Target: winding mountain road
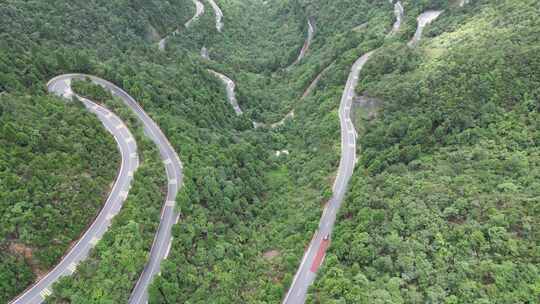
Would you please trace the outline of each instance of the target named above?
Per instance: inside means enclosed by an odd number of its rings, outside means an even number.
[[[220,8],[215,2],[214,0],[208,0],[213,9],[215,13],[216,24],[216,28],[218,32],[222,32],[222,30],[224,26],[224,24],[222,20],[223,16],[223,14]]]
[[[301,97],[300,96],[300,100],[302,100],[308,97],[315,88],[324,73],[330,68],[333,63],[332,63],[321,71],[313,80],[310,84],[305,90]],[[295,117],[295,112],[293,108],[292,110],[285,115],[280,121],[270,124],[270,128],[274,129],[280,126],[284,125],[287,120],[287,119],[291,119]],[[256,127],[265,126],[267,125],[263,123],[257,123]]]
[[[351,111],[352,103],[356,96],[355,91],[360,73],[365,64],[376,50],[374,50],[363,55],[354,63],[349,74],[342,96],[339,109],[339,115],[341,131],[341,156],[336,178],[333,185],[333,194],[324,209],[319,224],[318,229],[315,233],[306,251],[294,277],[291,285],[283,301],[283,304],[297,304],[304,303],[306,300],[308,289],[315,279],[317,271],[322,264],[331,241],[331,234],[336,220],[336,216],[343,202],[347,189],[349,181],[353,173],[356,162],[356,143],[357,133],[351,119]],[[396,19],[390,34],[397,32],[401,28],[404,12],[400,0],[394,5],[394,11]]]
[[[213,70],[207,70],[212,74],[219,78],[224,84],[226,88],[227,98],[229,102],[238,116],[244,114],[238,103],[236,98],[235,89],[236,85],[235,82],[228,77],[220,73]],[[294,118],[294,109],[293,109],[283,117],[280,121],[270,124],[252,121],[253,126],[254,128],[269,127],[273,129],[283,125],[288,118]],[[302,99],[306,97],[311,92],[318,82],[322,75],[329,67],[328,67],[321,71],[317,76],[310,85],[305,91],[301,98]]]
[[[308,26],[307,38],[306,39],[303,46],[300,51],[299,55],[295,61],[292,65],[298,64],[305,56],[307,52],[308,51],[314,36],[315,30],[312,19],[308,18],[307,22]]]
[[[237,115],[242,115],[243,113],[238,104],[235,93],[235,89],[236,85],[234,81],[225,75],[213,70],[207,70],[211,73],[219,78],[225,85],[227,94],[227,98]],[[314,36],[315,30],[312,19],[308,17],[308,35],[298,57],[292,65],[286,69],[289,69],[296,64],[301,61],[304,57],[310,46]],[[284,116],[280,121],[268,125],[272,128],[276,128],[284,124],[287,119],[294,117],[294,110],[292,110]],[[321,76],[327,69],[327,67],[318,75],[310,85],[301,98],[305,98],[317,84]],[[201,50],[201,56],[205,59],[209,60],[208,51],[204,46]],[[254,128],[257,128],[267,126],[266,123],[252,121]],[[216,5],[217,10],[216,13],[216,18],[218,15],[222,16],[221,11]],[[216,19],[216,25],[217,27],[220,19]],[[208,0],[212,3],[213,3],[213,0]]]
[[[204,4],[198,0],[192,0],[194,3],[196,7],[196,11],[194,15],[191,19],[186,22],[184,26],[187,28],[191,25],[191,23],[198,19],[204,12]],[[161,39],[158,44],[158,47],[160,51],[164,51],[165,49],[167,40],[172,36],[170,35],[174,36],[178,34],[180,29],[176,29],[175,31]]]
[[[394,12],[396,19],[394,24],[393,25],[392,30],[390,33],[390,35],[397,33],[401,27],[402,22],[404,17],[404,9],[402,4],[401,1],[397,1],[394,5]]]
[[[66,74],[54,78],[48,85],[49,91],[61,96],[69,97],[73,95],[70,84],[73,79],[83,79],[87,78],[108,90],[114,95],[120,98],[127,107],[131,109],[143,126],[145,133],[157,146],[165,167],[168,181],[166,200],[162,209],[161,220],[150,251],[149,260],[133,290],[129,300],[129,304],[141,304],[147,302],[147,291],[152,279],[159,271],[160,262],[168,255],[172,240],[171,232],[172,226],[178,221],[179,215],[175,210],[175,201],[177,193],[182,182],[182,165],[174,149],[158,126],[130,95],[112,83],[94,76],[79,74]],[[127,198],[129,186],[138,163],[134,139],[125,126],[114,114],[107,110],[86,99],[82,99],[85,105],[103,121],[107,128],[116,137],[121,149],[123,162],[120,172],[112,192],[103,209],[86,233],[51,272],[22,295],[11,303],[16,304],[34,304],[41,303],[45,297],[51,294],[50,286],[60,277],[74,272],[77,264],[88,255],[88,251],[92,248],[106,231],[112,218],[121,209],[121,202]]]
[[[242,110],[238,104],[235,93],[235,83],[228,77],[220,73],[213,70],[207,70],[211,73],[217,77],[224,83],[226,88],[227,98],[229,102],[233,108],[237,116],[238,115],[242,115],[243,111]]]
[[[308,26],[308,30],[306,39],[295,61],[287,67],[284,69],[289,72],[292,68],[292,67],[299,63],[305,56],[312,42],[315,32],[315,25],[314,27],[312,18],[308,18],[307,22]]]
[[[142,124],[146,135],[155,143],[158,148],[165,167],[168,182],[166,199],[162,209],[160,222],[151,249],[149,259],[133,290],[128,303],[133,304],[141,304],[147,302],[148,294],[148,288],[154,276],[159,272],[161,261],[167,257],[172,243],[172,226],[178,222],[179,216],[175,209],[176,203],[176,197],[179,189],[182,184],[182,165],[176,152],[168,140],[159,127],[148,115],[136,101],[136,100],[120,88],[113,84],[97,77],[89,76],[92,81],[110,90],[113,95],[117,96],[123,101],[126,106],[132,110]]]
[[[336,219],[336,215],[343,201],[347,188],[348,182],[352,175],[356,161],[356,140],[357,134],[350,117],[352,102],[355,96],[355,91],[358,81],[358,76],[361,70],[373,52],[369,52],[362,56],[353,64],[341,100],[339,110],[339,116],[341,128],[341,157],[337,175],[333,187],[333,194],[331,198],[324,209],[320,222],[319,227],[306,251],[288,292],[283,302],[285,304],[296,304],[305,302],[309,286],[313,283],[318,269],[322,263],[330,241],[329,237],[331,233]]]
[[[191,23],[198,19],[204,12],[204,4],[198,0],[192,0],[194,3],[196,7],[196,12],[194,16],[189,20],[185,23],[185,28],[189,27]]]
[[[139,164],[136,141],[122,120],[106,108],[87,99],[74,94],[71,88],[71,81],[72,77],[64,75],[53,79],[47,84],[48,92],[70,99],[74,96],[81,100],[87,109],[96,115],[106,128],[114,137],[121,153],[121,165],[114,185],[103,207],[94,221],[82,236],[53,269],[37,282],[10,303],[15,304],[35,304],[42,303],[44,299],[52,293],[52,285],[63,276],[71,275],[76,269],[78,264],[87,257],[90,251],[102,237],[110,225],[113,218],[120,210],[127,196],[135,172]]]
[[[433,10],[429,10],[424,12],[417,17],[417,23],[418,23],[416,31],[412,39],[408,42],[408,46],[413,47],[421,40],[424,28],[429,24],[439,17],[439,16],[442,12],[443,11]]]
[[[174,149],[158,126],[131,96],[115,85],[97,77],[80,74],[67,74],[53,78],[47,85],[49,92],[67,98],[77,96],[90,112],[95,113],[115,139],[122,156],[121,166],[111,192],[98,216],[83,235],[51,271],[10,303],[15,304],[40,304],[51,292],[51,286],[60,278],[75,272],[77,265],[88,256],[89,251],[97,244],[110,225],[113,218],[120,210],[127,196],[135,172],[139,164],[136,144],[133,136],[123,122],[111,111],[87,99],[74,94],[71,88],[71,80],[88,78],[96,84],[100,85],[122,100],[124,104],[132,110],[143,125],[146,135],[158,146],[160,154],[165,166],[168,182],[167,195],[161,215],[161,220],[151,248],[149,260],[133,290],[129,300],[130,304],[147,304],[147,290],[153,278],[159,271],[161,261],[168,256],[172,240],[171,232],[172,226],[178,221],[179,215],[175,210],[175,199],[182,181],[182,165]],[[335,223],[337,213],[343,201],[356,161],[356,131],[350,118],[351,108],[360,71],[374,51],[362,55],[352,66],[340,103],[339,114],[341,129],[341,147],[342,151],[337,175],[333,188],[333,195],[324,209],[319,226],[304,256],[283,303],[305,303],[308,288],[314,280],[318,269],[322,263],[330,241],[329,237]],[[440,15],[443,11],[426,11],[417,18],[418,26],[415,35],[408,44],[413,47],[422,37],[423,29]],[[222,80],[226,87],[228,99],[237,115],[243,115],[235,96],[235,84],[229,77],[212,70],[208,71]],[[300,62],[308,50],[314,34],[314,26],[308,18],[308,37],[294,64]],[[403,7],[399,0],[394,7],[396,19],[392,29],[392,33],[399,31],[403,18]],[[223,26],[221,10],[213,0],[208,0],[214,9],[216,16],[216,29],[221,33]],[[186,27],[204,12],[204,6],[199,0],[193,0],[197,9],[195,15],[186,23]],[[285,118],[295,116],[292,110],[283,120],[270,126],[275,127],[283,123]],[[159,42],[160,50],[165,49],[166,37]],[[320,74],[314,81],[318,81]]]

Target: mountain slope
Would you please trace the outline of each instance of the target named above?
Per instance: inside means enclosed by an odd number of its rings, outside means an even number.
[[[379,99],[379,109],[375,119],[363,120],[362,157],[338,225],[322,275],[313,288],[310,303],[373,303],[398,302],[492,303],[535,302],[539,297],[538,240],[538,179],[539,169],[538,130],[539,94],[538,17],[539,7],[535,1],[498,1],[476,1],[465,14],[444,12],[427,34],[436,37],[426,40],[416,51],[399,44],[385,47],[369,61],[358,91]]]
[[[119,162],[119,154],[114,140],[105,130],[97,118],[87,113],[80,103],[65,103],[44,96],[36,97],[7,94],[0,97],[0,167],[0,178],[2,182],[0,186],[0,229],[0,243],[2,262],[0,297],[8,299],[26,287],[30,282],[53,266],[73,240],[79,236],[99,210],[109,191],[109,184],[114,180]]]

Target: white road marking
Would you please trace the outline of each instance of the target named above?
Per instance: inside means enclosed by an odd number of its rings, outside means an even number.
[[[99,239],[96,237],[92,237],[90,241],[90,243],[93,247],[94,246],[99,242]]]
[[[172,185],[176,185],[177,183],[177,179],[171,179],[170,181],[169,179],[169,184]]]
[[[169,255],[172,244],[173,238],[172,236],[170,240],[164,256],[164,258],[167,258]]]
[[[72,262],[68,267],[68,269],[72,274],[76,271],[77,265],[76,263]]]
[[[44,300],[48,295],[49,297],[52,293],[48,288],[44,288],[40,293],[41,296]]]
[[[124,201],[128,196],[128,192],[124,191],[121,191],[120,194],[120,199],[121,197]]]
[[[131,108],[135,107],[134,109],[137,115],[145,126],[150,135],[151,138],[156,139],[163,137],[163,133],[156,136],[155,131],[151,130],[154,126],[151,123],[149,128],[147,119],[149,118],[141,107],[137,104],[135,100],[120,89],[115,88],[113,84],[108,84],[108,82],[103,81],[103,83],[100,81],[92,78],[94,82],[98,83],[107,89],[110,90],[113,95],[120,96],[128,105]],[[85,102],[86,105],[94,105],[96,112],[100,119],[105,121],[108,130],[113,130],[115,129],[129,128],[119,120],[115,113],[107,110],[107,109],[89,102]],[[176,178],[169,182],[172,184],[180,184],[182,176],[180,172],[175,172],[178,168],[172,159],[174,155],[178,164],[182,167],[178,157],[168,142],[165,141],[165,147],[172,151],[166,151],[170,156],[172,167],[168,167],[168,175]],[[148,283],[144,272],[143,271],[132,294],[136,303],[138,303],[144,294],[145,290],[144,290]],[[129,168],[125,171],[121,169],[121,172],[127,172],[128,176],[133,176],[135,171],[136,165],[138,162],[138,155],[130,153],[133,151],[129,151],[125,153],[131,163]],[[102,237],[99,235],[94,235],[90,234],[82,237],[82,238],[90,244],[96,245]],[[127,198],[127,188],[125,184],[114,189],[113,193]],[[122,136],[124,143],[134,141],[136,142],[132,135],[126,132],[126,136]],[[156,246],[152,245],[151,253],[155,251],[159,252],[162,257],[164,247],[160,246]],[[152,266],[148,268],[151,275],[156,269],[150,260],[148,264]],[[76,267],[76,265],[72,265],[63,265],[67,270],[73,271]],[[119,208],[122,202],[120,199],[115,202],[116,207],[110,210],[115,210]],[[177,221],[179,220],[179,214],[170,209],[167,212],[172,212]],[[165,225],[170,234],[170,226],[172,221],[165,221]],[[100,219],[111,216],[107,213],[116,211],[112,211],[106,210],[104,215]],[[137,161],[129,159],[129,155],[137,156]],[[176,187],[170,187],[169,192],[176,192]],[[164,235],[158,232],[155,237],[158,239]],[[161,141],[155,144],[160,147],[164,145]],[[165,202],[173,206],[174,204],[171,199],[171,202]],[[122,143],[122,139],[117,137],[116,139]],[[230,82],[230,86],[234,87],[234,83]],[[156,258],[159,266],[160,258]],[[64,270],[63,274],[67,274],[69,272]],[[112,119],[106,121],[105,118],[112,118]],[[131,148],[135,147],[133,143],[130,147]],[[164,245],[160,241],[158,245]],[[38,290],[42,291],[43,287]],[[143,303],[148,301],[142,300]]]
[[[162,162],[166,165],[168,165],[172,163],[171,159],[167,159]]]
[[[130,157],[133,158],[137,158],[137,153],[134,152],[130,154]]]
[[[175,201],[167,201],[165,205],[165,206],[172,207],[175,205]]]

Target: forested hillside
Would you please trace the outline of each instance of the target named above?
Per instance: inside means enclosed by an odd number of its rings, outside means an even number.
[[[13,41],[18,34],[28,41],[19,45],[22,52],[6,52],[5,63],[11,82],[4,88],[10,92],[23,91],[40,97],[45,83],[50,76],[65,72],[83,72],[95,74],[118,84],[135,97],[159,124],[175,147],[185,164],[185,185],[179,202],[183,215],[175,233],[185,237],[192,228],[203,224],[203,232],[216,238],[229,240],[242,254],[227,252],[238,264],[245,263],[242,255],[252,249],[251,268],[263,262],[260,257],[268,245],[263,240],[259,241],[261,247],[252,247],[244,241],[255,235],[266,235],[259,226],[268,219],[287,227],[272,211],[280,206],[267,203],[271,189],[278,189],[281,185],[278,178],[268,180],[263,172],[279,164],[279,160],[271,157],[275,140],[264,131],[258,133],[241,131],[252,127],[247,117],[236,117],[226,100],[221,83],[212,75],[207,73],[197,54],[181,50],[171,54],[160,54],[155,45],[145,39],[144,32],[135,30],[128,21],[130,9],[114,14],[101,14],[100,17],[111,17],[111,21],[104,19],[98,28],[85,26],[86,18],[69,28],[61,27],[50,29],[54,33],[47,33],[37,26],[30,31],[36,37],[48,36],[39,47],[31,42],[30,34],[5,27]],[[156,209],[159,199],[154,196],[147,197],[155,203],[141,200],[141,196],[154,192],[159,183],[159,174],[150,153],[139,170],[147,176],[136,175],[135,183],[122,211],[87,262],[80,265],[75,276],[64,279],[55,289],[50,302],[110,301],[125,302],[145,261],[149,243],[159,219]],[[35,10],[46,19],[71,19],[68,11]],[[311,204],[318,204],[320,190],[309,189],[311,193],[298,192],[298,202],[307,197],[314,197]],[[197,236],[194,240],[199,248],[214,247],[215,240]],[[76,42],[66,40],[65,35],[54,35],[55,31],[82,32]],[[88,15],[100,13],[99,3],[81,4]],[[77,84],[76,91],[94,98],[96,92]],[[175,242],[171,250],[171,256],[185,254],[185,249]],[[36,70],[31,78],[26,80],[27,74],[19,74],[19,67]],[[252,277],[247,277],[234,286],[237,294]],[[172,264],[172,271],[187,273],[191,265],[179,267]],[[133,265],[111,263],[119,257]],[[226,261],[220,259],[206,262],[224,266]],[[297,253],[291,257],[290,270],[294,269],[294,261],[298,258]],[[123,110],[112,103],[106,103],[118,113]],[[98,102],[107,101],[110,97],[99,95]],[[280,204],[290,209],[295,206],[287,206],[287,200],[283,199]],[[30,14],[30,10],[16,10],[20,14]],[[317,209],[313,209],[312,221],[316,219]],[[282,291],[278,290],[272,297],[277,298]],[[103,38],[106,43],[95,43]],[[113,19],[117,29],[110,25]],[[114,169],[118,164],[108,164]],[[12,6],[25,4],[14,2]],[[279,148],[284,143],[278,140]],[[105,274],[108,280],[101,280]],[[144,144],[140,149],[146,151]]]
[[[536,303],[540,297],[538,260],[540,252],[539,241],[539,145],[540,73],[538,4],[534,1],[475,1],[463,12],[444,12],[427,33],[431,37],[414,50],[399,42],[384,47],[367,63],[358,91],[380,101],[377,117],[365,123],[365,134],[361,137],[362,155],[344,208],[341,213],[324,270],[312,291],[311,303]]]
[[[15,1],[0,3],[0,30],[2,37],[0,44],[0,104],[2,168],[0,210],[1,244],[0,299],[10,299],[55,265],[68,247],[90,223],[103,203],[119,166],[119,157],[114,140],[97,119],[91,115],[78,102],[67,103],[43,95],[46,81],[52,76],[68,71],[89,72],[100,54],[120,53],[120,49],[127,49],[130,41],[142,42],[149,38],[150,20],[159,20],[155,27],[164,32],[174,27],[184,12],[186,17],[190,12],[169,9],[171,4],[143,7],[143,3],[132,3],[127,7],[120,2],[102,1],[97,2],[79,1]],[[129,25],[142,11],[144,18],[137,18],[136,27]],[[91,47],[100,43],[100,48]]]
[[[317,225],[321,205],[325,203],[330,194],[331,178],[339,161],[339,125],[337,109],[347,71],[354,60],[371,41],[365,33],[359,33],[354,39],[365,44],[355,49],[325,74],[313,94],[304,99],[300,98],[310,83],[324,67],[310,64],[302,64],[290,71],[273,71],[273,67],[269,65],[267,73],[255,74],[232,65],[223,64],[210,54],[211,61],[200,62],[222,71],[236,81],[239,100],[247,116],[257,121],[272,122],[279,120],[292,107],[295,111],[295,119],[287,122],[283,127],[273,130],[258,130],[246,133],[256,138],[256,143],[274,155],[268,159],[267,173],[262,176],[260,182],[267,189],[255,204],[243,205],[241,211],[229,212],[224,207],[237,200],[236,195],[222,186],[226,204],[213,205],[208,214],[200,204],[208,199],[195,192],[190,195],[190,209],[183,209],[185,217],[175,232],[173,249],[151,291],[151,303],[190,303],[279,302],[288,288],[304,249]],[[167,53],[172,53],[183,45],[182,32],[167,46]],[[215,30],[215,22],[211,19],[206,22],[205,32]],[[242,43],[230,46],[232,54],[246,44]],[[289,155],[274,156],[276,150],[289,150]],[[225,17],[224,31],[238,25],[228,23]],[[213,186],[213,197],[219,200],[219,191]],[[383,39],[385,32],[381,31],[376,38]],[[246,10],[241,17],[250,15],[252,11]],[[214,41],[208,40],[205,46],[210,47]],[[262,9],[260,1],[255,8]],[[257,42],[248,43],[256,48]],[[306,60],[316,55],[310,53]],[[198,52],[200,46],[192,48]],[[223,12],[227,16],[226,5]],[[294,77],[303,73],[304,77]]]
[[[130,60],[141,62],[142,55],[123,55],[122,50],[130,49],[140,54],[151,51],[155,55],[153,43],[158,37],[148,38],[147,31],[151,25],[163,32],[168,32],[190,17],[193,8],[182,0],[175,4],[186,9],[171,9],[172,3],[126,3],[105,1],[91,2],[77,1],[48,3],[43,2],[10,1],[0,5],[2,36],[0,51],[0,72],[2,136],[2,194],[0,202],[1,210],[2,251],[0,299],[10,299],[57,263],[59,258],[92,220],[103,203],[120,164],[117,149],[114,140],[97,119],[91,115],[77,102],[70,103],[43,95],[45,86],[50,77],[65,72],[83,72],[101,74],[111,70],[114,76],[122,69],[129,73]],[[140,202],[144,193],[156,193],[148,178],[139,177],[140,183],[132,192],[140,198],[128,200],[123,212],[130,223],[120,219],[108,238],[128,236],[126,229],[146,225],[146,244],[137,251],[123,253],[130,262],[139,254],[140,262],[136,268],[123,269],[136,280],[143,265],[158,222],[161,203],[159,196],[151,208],[144,207],[136,212],[129,208],[142,208],[140,204],[130,207],[131,201]],[[200,117],[200,107],[185,106],[186,111],[194,111],[192,117],[214,123],[219,119]],[[129,247],[137,247],[138,236],[126,242]],[[119,77],[119,83],[128,86],[128,77]],[[155,172],[143,164],[140,172]],[[112,54],[117,54],[112,63],[104,63]],[[153,179],[161,178],[165,172],[158,170]],[[124,293],[132,288],[133,280],[128,282]],[[91,291],[87,281],[82,289]],[[223,101],[223,112],[229,110]],[[217,89],[214,96],[221,96]],[[155,25],[152,20],[160,20]]]
[[[184,183],[176,203],[182,216],[174,227],[171,250],[149,290],[149,303],[279,303],[285,294],[327,202],[341,153],[338,106],[352,63],[368,51],[377,50],[363,70],[357,92],[376,101],[368,116],[358,105],[356,121],[362,147],[357,167],[324,264],[308,301],[315,303],[531,303],[540,296],[538,263],[539,127],[538,4],[530,0],[473,1],[460,8],[457,1],[403,1],[405,19],[401,30],[389,36],[395,18],[393,4],[388,1],[327,0],[214,0],[224,13],[222,32],[218,32],[210,1],[204,0],[205,12],[186,29],[185,22],[193,16],[196,7],[191,0],[147,1],[33,1],[9,0],[0,4],[0,234],[0,299],[11,299],[54,264],[97,213],[114,179],[119,157],[112,136],[77,101],[69,102],[46,94],[45,83],[61,73],[80,72],[95,75],[115,83],[135,98],[165,134],[183,162]],[[127,200],[100,242],[73,275],[57,282],[47,303],[126,303],[148,258],[166,191],[165,170],[154,146],[128,108],[98,86],[78,81],[73,90],[111,109],[124,120],[136,138],[141,161]],[[444,13],[424,31],[424,40],[414,48],[406,45],[416,29],[416,16],[427,9],[444,9]],[[236,115],[228,101],[223,83],[207,69],[218,71],[235,81],[237,98],[244,115]],[[293,66],[307,35],[307,18],[315,24],[315,37],[305,57]],[[176,31],[161,52],[156,41]],[[289,113],[294,113],[281,126],[269,127]],[[208,50],[209,59],[200,57],[202,47]]]
[[[35,97],[8,94],[0,97],[0,210],[0,258],[0,297],[5,299],[13,296],[33,280],[53,266],[72,241],[77,238],[99,209],[109,189],[109,185],[116,175],[116,168],[119,164],[119,156],[113,139],[104,129],[96,118],[88,114],[79,103],[66,103],[44,96]]]

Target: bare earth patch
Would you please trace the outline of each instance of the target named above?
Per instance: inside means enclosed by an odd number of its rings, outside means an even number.
[[[271,260],[280,255],[280,252],[277,250],[269,250],[263,254],[263,258],[268,259],[266,260]]]
[[[24,258],[31,267],[32,271],[36,276],[38,280],[42,278],[47,272],[42,269],[39,268],[33,260],[33,248],[30,247],[20,243],[10,243],[8,250],[10,253],[24,257]]]

